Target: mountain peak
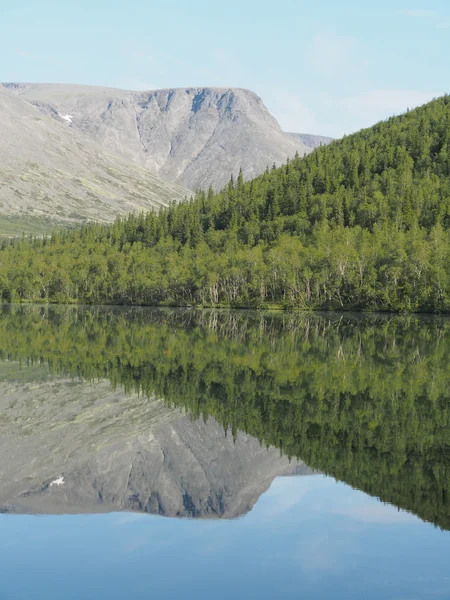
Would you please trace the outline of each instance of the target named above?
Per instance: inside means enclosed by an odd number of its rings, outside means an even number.
[[[135,91],[79,85],[52,84],[8,83],[3,85],[54,118],[61,119],[60,115],[69,115],[71,120],[66,119],[68,127],[79,130],[110,151],[122,154],[127,160],[145,168],[164,179],[180,184],[189,189],[206,189],[211,185],[217,190],[227,183],[231,175],[236,177],[242,168],[245,179],[251,178],[263,172],[267,166],[278,165],[297,153],[304,155],[312,150],[302,140],[284,132],[258,95],[248,89],[227,87],[209,87],[205,86]]]

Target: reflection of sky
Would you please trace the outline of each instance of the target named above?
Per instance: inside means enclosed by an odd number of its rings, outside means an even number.
[[[322,476],[278,478],[249,515],[235,521],[179,520],[140,514],[118,514],[83,516],[30,516],[4,515],[0,517],[0,600],[40,599],[63,600],[144,598],[229,599],[253,598],[264,599],[302,598],[306,599],[419,600],[430,598],[450,598],[450,533],[442,532],[412,516]]]

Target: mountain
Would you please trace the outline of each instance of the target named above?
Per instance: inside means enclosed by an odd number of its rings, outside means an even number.
[[[170,200],[180,201],[188,194],[183,188],[161,180],[139,166],[129,163],[121,156],[101,146],[74,128],[67,127],[67,121],[58,122],[0,85],[0,212],[2,216],[0,226],[9,224],[13,229],[15,222],[20,229],[24,224],[31,227],[46,224],[62,223],[67,224],[86,220],[112,221],[118,215],[167,205]]]
[[[211,518],[235,518],[248,512],[277,476],[313,473],[300,461],[290,461],[273,448],[268,450],[248,434],[239,433],[234,442],[231,433],[226,436],[222,427],[215,420],[195,421],[178,410],[168,408],[159,400],[113,390],[108,382],[101,381],[94,384],[50,375],[44,367],[21,370],[18,365],[2,363],[0,367],[1,408],[2,412],[0,446],[2,457],[0,468],[0,512],[20,513],[25,512],[52,514],[130,511],[151,513],[172,517]]]
[[[192,190],[207,189],[211,184],[216,191],[227,184],[232,173],[236,178],[241,168],[246,179],[255,177],[274,164],[280,165],[289,157],[293,158],[297,151],[302,156],[312,150],[303,140],[285,133],[257,95],[248,90],[232,88],[193,88],[146,91],[127,91],[118,89],[72,85],[15,83],[5,85],[23,99],[29,101],[45,113],[52,116],[68,129],[81,131],[111,151],[122,153],[128,160],[140,165],[165,180],[172,181]]]
[[[327,145],[333,141],[333,138],[329,137],[309,134],[295,133],[289,133],[290,136],[296,140],[300,141],[308,147],[314,149],[320,146]]]

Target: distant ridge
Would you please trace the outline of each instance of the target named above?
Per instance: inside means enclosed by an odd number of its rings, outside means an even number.
[[[228,183],[231,175],[237,176],[241,168],[247,180],[262,173],[267,166],[280,165],[298,152],[302,156],[308,153],[317,145],[328,139],[300,134],[300,137],[283,132],[277,121],[269,112],[260,97],[247,89],[198,87],[142,91],[134,91],[78,85],[49,84],[5,83],[6,88],[28,101],[69,128],[79,130],[109,150],[120,153],[128,160],[145,168],[167,181],[172,181],[192,190],[207,189],[210,185],[216,190]]]
[[[325,136],[316,135],[300,133],[289,133],[289,135],[295,139],[300,141],[307,146],[312,149],[314,149],[318,147],[327,145],[333,141],[333,138]]]

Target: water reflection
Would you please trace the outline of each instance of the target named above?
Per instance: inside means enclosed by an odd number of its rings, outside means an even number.
[[[1,383],[2,399],[0,486],[0,511],[11,513],[88,513],[122,511],[138,511],[174,517],[209,518],[234,518],[247,513],[276,476],[312,472],[300,461],[290,461],[273,448],[268,450],[252,437],[241,432],[233,440],[214,419],[194,421],[178,409],[166,407],[162,401],[133,394],[129,396],[118,390],[112,391],[109,382],[90,383],[53,376],[44,368],[32,370],[34,379],[24,382],[20,378],[30,379],[31,373],[12,369],[12,363],[0,365],[0,371],[7,371],[9,379]]]
[[[28,307],[4,307],[0,320],[0,357],[5,361],[2,387],[1,452],[7,457],[1,493],[3,510],[62,511],[129,509],[179,516],[235,516],[247,512],[276,475],[304,470],[303,463],[417,515],[445,529],[450,528],[449,499],[450,485],[449,320],[440,318],[266,315],[252,313]],[[63,475],[64,485],[49,485]]]
[[[438,598],[449,599],[450,585],[448,574],[449,536],[414,517],[321,475],[310,477],[285,477],[276,479],[267,493],[262,496],[252,511],[244,519],[166,519],[141,513],[52,516],[45,517],[0,515],[0,556],[2,567],[2,599],[26,600],[33,598],[76,600],[83,598],[102,598],[115,599],[155,596],[164,599],[192,598],[225,600],[234,594],[241,598],[330,600],[385,600]],[[349,506],[354,510],[352,515],[346,514]],[[373,512],[376,516],[366,519],[365,515]]]

